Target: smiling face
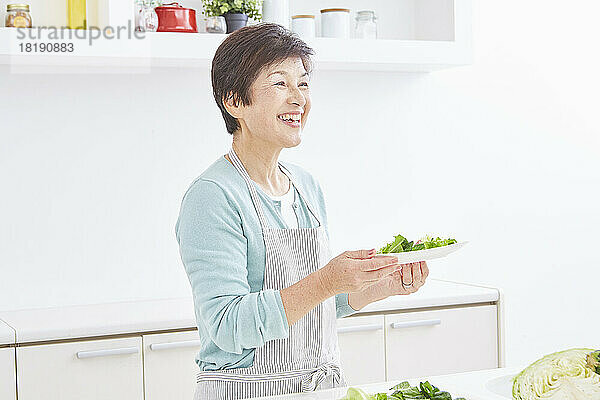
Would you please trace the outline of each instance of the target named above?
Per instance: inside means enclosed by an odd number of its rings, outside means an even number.
[[[230,100],[226,104],[227,111],[234,117],[238,119],[242,135],[251,135],[252,139],[274,148],[285,148],[297,146],[301,141],[301,132],[306,123],[311,105],[309,87],[309,77],[300,58],[289,58],[279,63],[262,69],[260,73],[250,88],[251,105],[241,105],[235,106]],[[240,134],[239,130],[236,134]]]

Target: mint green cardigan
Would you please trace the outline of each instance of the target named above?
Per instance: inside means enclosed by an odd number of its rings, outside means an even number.
[[[175,229],[181,257],[192,288],[196,320],[202,347],[194,359],[202,371],[248,367],[253,364],[254,350],[270,340],[288,337],[288,325],[279,290],[262,290],[265,267],[265,247],[259,221],[244,179],[230,162],[221,156],[190,185],[183,198]],[[294,181],[320,216],[322,222],[327,229],[327,218],[323,194],[317,181],[305,170],[291,163],[281,162],[290,172]],[[280,202],[273,200],[255,183],[265,215],[271,227],[287,228],[281,214]],[[296,193],[299,206],[295,210],[300,228],[315,227],[319,224]],[[336,295],[337,318],[355,313],[348,303],[348,294]]]

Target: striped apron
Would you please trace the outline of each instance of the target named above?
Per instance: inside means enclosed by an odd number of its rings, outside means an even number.
[[[263,346],[255,349],[253,366],[246,368],[227,369],[215,371],[202,371],[198,373],[195,400],[232,400],[291,393],[308,392],[323,388],[344,386],[345,382],[339,366],[339,352],[336,329],[336,313],[335,298],[331,297],[319,305],[290,327],[288,338],[267,341]],[[231,148],[229,155],[232,163],[245,180],[261,225],[266,251],[264,282],[263,289],[272,289],[279,290],[292,285],[325,265],[330,259],[330,250],[325,230],[317,214],[293,181],[291,174],[283,165],[279,164],[280,169],[289,178],[319,225],[315,228],[282,229],[269,227],[256,189],[241,161]]]

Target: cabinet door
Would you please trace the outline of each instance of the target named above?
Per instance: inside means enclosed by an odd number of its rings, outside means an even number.
[[[15,364],[15,348],[0,348],[0,399],[5,400],[16,400],[16,387]]]
[[[196,383],[196,374],[198,368],[195,362],[195,356],[200,349],[200,343],[197,330],[188,332],[182,332],[147,335],[143,336],[145,386],[145,400],[193,399]]]
[[[18,394],[19,400],[94,400],[98,399],[125,400],[143,400],[143,378],[141,344],[141,338],[130,338],[83,341],[43,345],[36,345],[17,348],[17,356]]]
[[[387,380],[395,380],[416,377],[464,372],[498,367],[497,315],[495,306],[477,306],[460,308],[386,315],[386,366]]]
[[[372,316],[352,317],[337,320],[338,339],[340,349],[341,363],[348,385],[356,385],[377,382],[381,382],[385,380],[385,357],[384,334],[384,318],[381,314]]]

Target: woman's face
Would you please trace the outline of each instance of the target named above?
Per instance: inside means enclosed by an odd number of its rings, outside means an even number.
[[[250,88],[250,95],[253,103],[248,106],[241,105],[237,107],[238,116],[231,114],[237,118],[242,128],[242,133],[249,133],[255,138],[277,147],[285,148],[297,146],[301,140],[301,132],[305,125],[311,107],[309,87],[309,78],[300,58],[289,58],[280,63],[263,69]]]

